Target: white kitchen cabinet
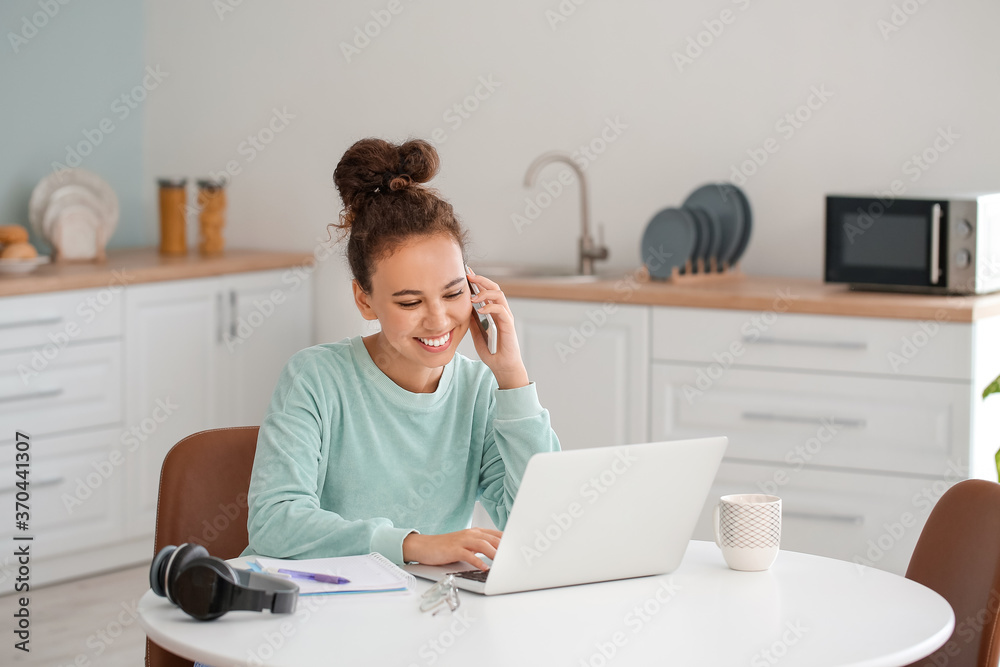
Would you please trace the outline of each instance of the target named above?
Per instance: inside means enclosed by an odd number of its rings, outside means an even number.
[[[0,352],[0,441],[13,442],[15,430],[20,430],[33,436],[92,428],[122,422],[122,343],[118,340],[100,340],[66,344],[64,348],[55,349],[44,365],[32,364],[39,347]]]
[[[223,352],[219,356],[216,376],[219,402],[218,417],[221,426],[260,425],[284,365],[295,352],[311,345],[311,292],[307,285],[288,281],[285,271],[273,271],[222,277],[222,295],[228,306],[227,324],[223,332]]]
[[[30,585],[35,586],[59,577],[49,567],[56,561],[69,562],[68,576],[79,573],[73,568],[85,561],[78,554],[125,538],[123,519],[125,478],[114,452],[119,445],[124,408],[122,342],[122,286],[97,289],[70,290],[58,293],[0,298],[0,501],[11,510],[10,520],[0,531],[0,538],[9,542],[15,531],[13,512],[17,492],[26,490],[16,486],[16,433],[28,435],[28,528],[17,535],[32,537]],[[0,557],[0,594],[13,591],[18,564],[11,551]]]
[[[123,325],[122,285],[113,282],[104,288],[70,290],[52,293],[3,297],[0,301],[0,350],[23,349],[38,352],[40,359],[33,359],[32,369],[43,371],[46,361],[55,357],[56,351],[68,344],[103,339],[120,339]]]
[[[151,534],[154,527],[160,467],[167,452],[179,440],[194,432],[219,425],[218,412],[217,370],[223,350],[224,311],[220,307],[222,296],[220,279],[213,278],[135,285],[126,294],[125,330],[127,398],[124,430],[141,443],[129,456],[127,532],[131,535]]]
[[[34,536],[33,547],[36,555],[48,557],[72,553],[125,537],[124,522],[124,476],[122,472],[125,455],[120,439],[122,431],[118,428],[57,435],[32,435],[29,440],[30,468],[29,483],[31,516],[27,533]],[[0,502],[13,513],[16,490],[14,442],[0,445]],[[0,538],[7,544],[13,544],[12,538],[17,532],[12,520],[1,523]]]
[[[652,438],[657,440],[724,435],[730,438],[726,458],[770,463],[782,467],[808,465],[912,475],[940,476],[951,466],[968,467],[969,420],[970,398],[967,386],[959,383],[916,381],[900,378],[832,375],[730,367],[710,385],[698,383],[702,366],[655,362],[652,374]]]
[[[159,473],[163,458],[174,444],[191,433],[209,428],[260,424],[283,365],[295,352],[309,345],[311,333],[311,295],[308,285],[292,288],[282,281],[282,270],[135,286],[128,291],[126,309],[126,339],[129,392],[126,402],[126,428],[143,442],[132,457],[133,472],[129,476],[129,534],[151,534],[155,518]]]
[[[705,367],[752,366],[768,368],[802,369],[842,373],[969,380],[973,369],[973,349],[970,323],[804,314],[781,312],[782,302],[776,299],[774,310],[746,311],[691,308],[652,308],[653,332],[652,355],[657,360],[702,363]]]
[[[140,562],[150,557],[161,461],[170,447],[189,434],[212,427],[259,424],[284,363],[293,353],[311,344],[311,282],[286,280],[286,269],[220,275],[216,277],[139,283],[110,283],[106,287],[0,298],[0,477],[0,499],[13,509],[15,432],[31,436],[31,489],[32,587]],[[18,564],[10,554],[0,557],[0,594],[12,592]],[[9,525],[0,531],[9,540],[13,528]]]
[[[970,395],[963,384],[876,377],[854,377],[731,367],[704,391],[694,391],[701,367],[657,362],[652,373],[653,439],[673,439],[726,434],[729,440],[726,458],[705,505],[695,538],[712,540],[711,511],[720,496],[735,493],[769,493],[783,499],[783,548],[850,560],[863,557],[875,566],[902,574],[933,502],[911,501],[925,489],[935,489],[935,484],[947,487],[965,477],[968,465]],[[881,533],[896,523],[902,526],[884,538]],[[881,540],[885,548],[869,546]],[[869,550],[878,557],[864,557]],[[908,511],[911,519],[900,519]]]
[[[713,539],[708,517],[720,494],[769,493],[783,497],[784,525],[783,548],[852,560],[868,554],[882,554],[862,561],[902,574],[931,506],[947,487],[970,476],[983,426],[976,424],[982,387],[976,378],[997,373],[998,356],[984,340],[997,331],[997,318],[965,323],[688,308],[653,307],[652,319],[651,434],[654,440],[723,435],[730,438],[725,460],[703,511],[696,538]]]
[[[648,435],[649,307],[604,303],[575,303],[530,299],[510,299],[510,305],[514,316],[520,349],[531,380],[536,383],[540,402],[550,413],[552,425],[564,449],[575,449],[646,441]]]
[[[962,478],[962,471],[952,470],[937,479],[923,477],[873,474],[809,467],[786,469],[787,475],[775,481],[776,468],[771,465],[723,460],[695,531],[694,539],[713,541],[712,514],[714,499],[727,494],[766,491],[782,497],[782,549],[817,554],[903,574],[922,528],[934,504],[947,488]]]

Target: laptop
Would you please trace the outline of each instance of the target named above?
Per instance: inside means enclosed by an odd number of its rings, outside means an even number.
[[[679,567],[729,441],[724,437],[707,438],[607,447],[535,454],[529,461],[499,547],[487,574],[464,562],[440,566],[412,564],[403,568],[419,577],[436,581],[453,572],[457,587],[480,594],[493,595],[668,573]]]

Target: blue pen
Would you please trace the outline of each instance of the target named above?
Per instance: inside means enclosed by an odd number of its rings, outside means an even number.
[[[277,569],[278,573],[289,575],[294,578],[308,579],[323,583],[338,584],[347,584],[351,582],[347,579],[339,576],[317,573],[312,573],[287,569]]]

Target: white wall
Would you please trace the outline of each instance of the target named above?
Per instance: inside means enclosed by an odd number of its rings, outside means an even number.
[[[448,140],[438,143],[444,169],[434,184],[451,200],[473,235],[472,261],[574,264],[578,222],[577,191],[573,187],[519,234],[510,217],[525,209],[524,170],[535,156],[550,149],[572,151],[598,137],[609,118],[628,126],[588,168],[593,220],[605,223],[614,266],[638,266],[638,241],[647,222],[658,209],[676,204],[701,183],[730,179],[731,169],[772,136],[779,148],[745,184],[757,222],[743,265],[747,273],[821,277],[824,194],[871,193],[901,179],[910,193],[1000,190],[1000,41],[994,39],[1000,5],[990,0],[844,0],[833,3],[751,0],[703,2],[586,1],[422,2],[399,0],[401,10],[349,64],[339,47],[390,1],[340,2],[243,2],[219,18],[218,8],[236,0],[146,0],[147,62],[171,72],[171,81],[146,105],[145,152],[147,225],[155,229],[153,178],[161,174],[203,175],[235,160],[243,170],[231,182],[228,241],[231,246],[309,250],[341,208],[331,174],[344,149],[363,136],[432,138],[434,128],[444,128]],[[362,324],[350,301],[348,275],[339,251],[316,272],[318,341],[355,334]],[[239,147],[248,135],[266,127],[275,107],[296,116],[251,162]],[[476,90],[480,77],[492,78],[501,85],[456,129],[443,114]],[[725,9],[731,20],[693,62],[679,70],[674,57]],[[791,137],[775,123],[807,101],[814,86],[833,93]],[[940,127],[960,136],[925,172],[904,166],[911,156],[933,146]],[[545,12],[575,7],[568,19],[552,28]],[[883,36],[878,21],[889,22],[895,10],[900,29]],[[559,170],[553,166],[542,177],[552,181]]]

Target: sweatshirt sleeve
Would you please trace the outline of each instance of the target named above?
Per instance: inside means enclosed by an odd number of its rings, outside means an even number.
[[[398,564],[402,564],[402,541],[413,529],[396,528],[387,517],[348,521],[335,512],[321,508],[318,493],[319,467],[324,458],[322,450],[322,419],[319,405],[326,405],[328,410],[337,410],[330,397],[319,394],[308,370],[296,372],[303,364],[290,362],[283,372],[259,432],[248,497],[248,527],[249,545],[246,552],[270,557],[299,559],[364,554],[376,551]]]
[[[549,414],[539,403],[534,382],[524,387],[503,390],[493,387],[494,399],[490,402],[489,419],[492,426],[488,427],[480,471],[480,501],[497,527],[503,531],[530,457],[536,453],[560,451],[560,443],[550,425]]]

